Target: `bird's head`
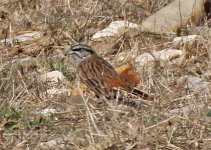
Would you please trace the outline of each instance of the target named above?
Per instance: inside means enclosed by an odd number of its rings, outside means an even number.
[[[77,64],[80,63],[80,62],[94,54],[96,54],[92,49],[92,48],[86,45],[82,44],[78,44],[73,46],[68,50],[67,55],[72,57]]]

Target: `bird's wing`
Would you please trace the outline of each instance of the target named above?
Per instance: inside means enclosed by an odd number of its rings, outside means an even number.
[[[85,60],[80,64],[78,65],[77,70],[79,76],[82,82],[86,85],[94,92],[99,96],[104,96],[108,98],[112,97],[113,93],[112,91],[112,87],[117,86],[117,84],[122,84],[121,81],[121,80],[116,72],[112,66],[102,58],[101,58],[98,56],[95,55],[90,58]]]

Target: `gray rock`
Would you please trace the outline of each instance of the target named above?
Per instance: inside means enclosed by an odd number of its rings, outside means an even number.
[[[203,79],[196,76],[183,76],[185,77],[181,77],[178,81],[179,82],[185,82],[186,84],[186,88],[191,91],[194,92],[204,93],[208,93],[210,88],[211,88],[211,83],[209,82],[204,81]]]

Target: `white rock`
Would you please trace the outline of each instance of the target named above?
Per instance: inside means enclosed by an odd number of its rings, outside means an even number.
[[[182,50],[172,49],[165,49],[163,50],[150,53],[145,53],[137,57],[135,61],[141,66],[149,65],[153,65],[155,63],[159,62],[161,66],[165,66],[168,62],[168,64],[176,63],[178,63],[173,61],[174,59],[179,58],[183,56],[183,52]]]
[[[121,34],[125,32],[129,32],[129,34],[137,34],[137,30],[139,30],[140,26],[138,24],[127,22],[129,21],[114,21],[110,23],[108,27],[100,31],[99,31],[92,36],[92,40],[94,40],[100,38],[112,36],[116,36]]]
[[[199,35],[190,35],[186,36],[176,37],[173,39],[173,44],[175,45],[179,45],[177,44],[188,42],[189,43],[193,43],[197,40],[201,38],[200,37]]]
[[[54,82],[58,83],[56,82],[64,81],[65,78],[63,74],[59,71],[52,71],[41,75],[40,78],[41,81],[44,82],[48,82],[49,81]]]
[[[26,33],[15,37],[14,40],[20,42],[24,42],[25,41],[38,39],[38,38],[42,37],[44,33],[43,32],[35,31],[34,32]],[[9,43],[11,39],[2,39],[1,41],[0,39],[0,43],[5,43],[3,42]]]
[[[33,40],[41,37],[44,33],[35,31],[36,32],[26,33],[22,35],[17,36],[16,39],[18,42],[21,42],[29,40]]]

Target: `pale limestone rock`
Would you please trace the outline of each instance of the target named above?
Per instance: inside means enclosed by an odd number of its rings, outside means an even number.
[[[63,74],[59,71],[52,71],[41,75],[40,78],[41,81],[44,82],[50,82],[57,83],[65,80],[65,78]]]
[[[141,25],[141,29],[142,31],[151,32],[159,34],[165,33],[166,34],[174,34],[175,30],[181,27],[181,25],[185,25],[189,22],[194,23],[192,22],[197,22],[200,17],[203,13],[204,10],[203,3],[204,0],[174,0],[173,2],[164,7],[160,10],[156,12],[145,20],[143,22]]]
[[[18,42],[22,42],[31,40],[35,40],[43,36],[44,33],[39,31],[36,31],[27,33],[14,37],[14,39],[13,40]],[[10,43],[11,41],[11,39],[2,39],[1,41],[0,39],[0,43],[5,43],[3,42]]]
[[[97,40],[97,39],[106,37],[115,36],[122,35],[120,34],[126,33],[130,36],[138,35],[137,34],[138,29],[139,31],[140,26],[137,24],[126,21],[114,21],[110,23],[108,27],[100,31],[99,31],[92,36],[92,40]]]
[[[186,36],[176,37],[173,39],[173,44],[176,45],[180,44],[181,43],[188,43],[188,45],[192,46],[196,41],[200,39],[200,36],[198,35],[190,35]]]
[[[183,56],[183,52],[182,50],[172,49],[165,49],[163,50],[150,53],[145,53],[137,57],[135,61],[140,65],[138,66],[153,66],[154,64],[159,62],[160,65],[164,67],[164,66],[173,64],[177,63],[176,64],[180,63],[180,60],[177,59],[180,58]]]

